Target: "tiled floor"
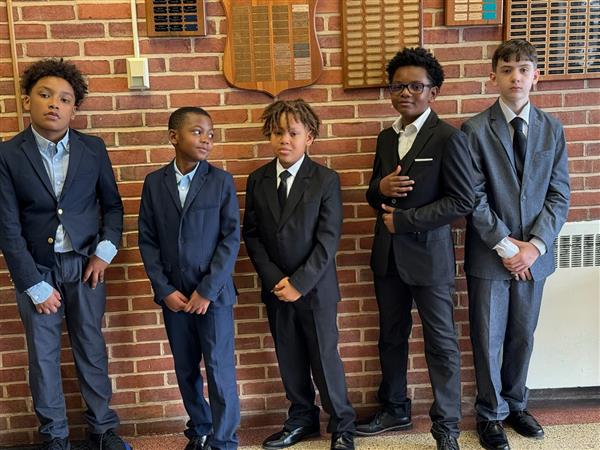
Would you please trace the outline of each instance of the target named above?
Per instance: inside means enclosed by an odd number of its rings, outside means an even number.
[[[544,406],[532,407],[531,410],[545,428],[546,435],[544,439],[539,441],[523,438],[507,427],[507,432],[512,450],[569,450],[600,449],[600,402],[599,401],[580,402],[576,405],[553,404]],[[435,442],[429,434],[430,421],[426,416],[413,419],[414,427],[410,432],[390,433],[376,437],[366,438],[356,438],[356,450],[416,450],[435,449]],[[168,436],[148,436],[129,439],[135,450],[182,450],[188,441],[181,435],[170,435]],[[273,428],[241,430],[239,436],[241,446],[239,450],[259,450],[261,441],[271,433],[278,430]],[[462,450],[480,449],[475,431],[475,422],[472,416],[464,417],[461,427],[463,431],[459,440]],[[294,450],[329,450],[329,436],[322,429],[323,437],[301,443],[293,447]],[[78,446],[72,450],[84,450],[85,447]],[[22,449],[36,448],[29,446]]]

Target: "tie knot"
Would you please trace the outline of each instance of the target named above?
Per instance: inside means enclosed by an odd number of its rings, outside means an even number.
[[[291,175],[291,173],[289,171],[285,170],[284,171],[280,173],[279,178],[280,176],[281,181],[285,182]]]
[[[511,124],[515,131],[519,132],[523,132],[525,123],[524,119],[520,117],[516,117],[510,121]]]

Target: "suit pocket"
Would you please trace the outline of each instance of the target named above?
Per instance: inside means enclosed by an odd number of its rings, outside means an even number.
[[[449,226],[444,226],[439,228],[427,231],[421,232],[416,232],[416,240],[419,242],[428,242],[432,241],[445,240],[451,237]]]

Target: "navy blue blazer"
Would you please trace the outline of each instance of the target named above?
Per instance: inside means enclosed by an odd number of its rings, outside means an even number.
[[[71,241],[74,251],[82,255],[88,256],[94,254],[98,241],[109,240],[118,248],[123,226],[123,206],[116,184],[110,160],[103,141],[99,138],[70,129],[70,143],[68,171],[60,197],[56,198],[33,134],[30,127],[6,142],[0,143],[0,245],[17,291],[22,292],[43,280],[42,274],[55,267],[54,240],[58,226],[62,224]]]
[[[156,303],[161,304],[166,296],[178,290],[188,297],[195,291],[219,306],[232,305],[235,301],[236,295],[232,275],[240,244],[240,213],[232,176],[228,173],[211,165],[205,161],[201,161],[193,178],[183,208],[180,202],[173,163],[149,174],[144,182],[139,215],[139,246],[146,271],[154,290]]]
[[[302,301],[315,308],[338,302],[340,297],[335,261],[341,233],[343,216],[339,177],[336,172],[314,162],[306,155],[293,183],[283,212],[279,205],[276,186],[276,159],[254,171],[247,180],[243,233],[248,253],[262,282],[262,300],[266,303],[279,300],[270,290],[285,276],[289,276],[291,284],[303,295]]]

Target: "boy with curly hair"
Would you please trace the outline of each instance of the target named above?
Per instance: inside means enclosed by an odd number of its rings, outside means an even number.
[[[423,48],[404,48],[389,62],[387,69],[392,106],[401,114],[390,128],[383,130],[378,137],[373,170],[366,196],[369,203],[377,212],[371,260],[380,319],[379,349],[382,375],[378,396],[383,406],[370,421],[357,426],[357,434],[369,436],[392,430],[411,428],[411,402],[407,394],[408,342],[412,327],[411,309],[414,301],[422,323],[425,353],[434,399],[430,412],[432,423],[431,432],[440,450],[458,450],[461,387],[460,380],[460,354],[453,316],[453,299],[455,276],[455,263],[451,224],[471,211],[474,197],[471,179],[471,163],[465,134],[440,119],[430,107],[438,96],[444,79],[443,69],[434,56]]]
[[[39,432],[44,442],[42,448],[50,450],[70,449],[68,425],[60,372],[61,326],[65,318],[82,395],[88,407],[84,415],[89,427],[91,445],[96,450],[125,450],[130,447],[114,432],[120,423],[117,415],[109,406],[112,393],[108,372],[108,359],[101,327],[106,301],[104,280],[105,270],[116,254],[123,227],[123,208],[106,148],[102,140],[71,129],[69,124],[87,92],[87,84],[76,66],[61,59],[45,59],[32,64],[25,72],[22,79],[24,109],[30,113],[31,126],[8,141],[0,144],[0,246],[16,289],[17,306],[25,329],[29,356],[29,380],[35,411],[40,423]]]

